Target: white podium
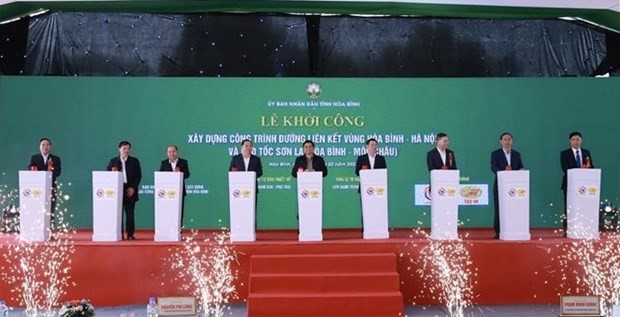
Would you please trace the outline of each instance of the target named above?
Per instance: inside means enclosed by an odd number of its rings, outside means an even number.
[[[389,238],[388,225],[388,201],[387,178],[387,169],[366,169],[360,171],[360,191],[362,203],[363,231],[363,239],[384,239]]]
[[[460,172],[457,170],[431,170],[431,239],[440,240],[451,240],[458,239],[457,226],[458,228],[458,206],[459,202],[458,193]]]
[[[323,196],[322,192],[323,172],[299,172],[297,175],[297,185],[298,189],[297,193],[298,205],[299,231],[299,241],[323,241],[322,228],[322,206]]]
[[[517,170],[513,171],[500,171],[497,173],[500,229],[500,240],[530,240],[529,209],[529,178],[529,171],[525,170]]]
[[[19,186],[20,194],[19,198],[20,208],[20,239],[27,241],[47,241],[50,236],[51,215],[50,210],[51,206],[52,184],[52,171],[19,171]]]
[[[93,181],[93,241],[120,241],[122,236],[122,203],[124,194],[123,191],[123,177],[122,172],[114,171],[92,171]]]
[[[180,230],[182,198],[183,192],[183,173],[179,172],[160,172],[154,172],[154,190],[155,228],[154,241],[180,241],[181,237]]]
[[[567,237],[575,239],[599,239],[599,215],[600,193],[601,169],[583,169],[577,168],[568,170],[567,179]]]
[[[238,172],[229,172],[230,229],[231,233],[230,237],[231,242],[252,241],[256,240],[255,228],[256,224],[256,191],[256,173],[251,171],[247,172],[236,171]]]

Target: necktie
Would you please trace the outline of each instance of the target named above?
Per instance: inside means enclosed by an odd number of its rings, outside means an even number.
[[[580,153],[579,149],[578,151],[577,149],[576,154],[577,167],[580,168],[582,167],[582,161]]]

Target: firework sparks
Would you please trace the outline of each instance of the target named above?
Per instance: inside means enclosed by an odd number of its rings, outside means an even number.
[[[413,298],[420,298],[430,295],[434,299],[444,303],[450,317],[464,317],[466,308],[471,307],[474,294],[474,280],[477,275],[477,270],[473,265],[467,245],[461,238],[454,240],[431,240],[428,233],[420,229],[415,229],[412,236],[420,240],[419,244],[424,246],[420,252],[420,257],[408,255],[410,263],[420,267],[415,273],[421,277],[425,288],[420,291],[420,295]],[[418,245],[412,241],[411,246]],[[401,253],[401,257],[406,256]]]
[[[593,239],[584,239],[576,240],[561,245],[562,250],[561,256],[557,259],[564,268],[562,272],[562,280],[566,283],[574,279],[576,283],[575,291],[569,288],[563,290],[565,292],[575,292],[578,294],[585,291],[588,295],[600,296],[603,300],[601,304],[601,309],[604,315],[610,317],[612,316],[612,307],[615,305],[620,305],[620,233],[617,231],[604,232],[601,240]]]
[[[231,268],[232,262],[237,260],[236,252],[230,242],[228,232],[223,231],[214,235],[213,238],[207,238],[200,242],[196,231],[192,231],[191,236],[187,237],[181,248],[172,250],[175,251],[168,260],[172,270],[176,272],[179,279],[191,282],[182,284],[182,290],[191,292],[199,301],[199,308],[208,316],[221,317],[230,300],[236,297],[234,282],[238,273]]]
[[[0,277],[8,284],[12,286],[11,292],[16,295],[14,299],[26,307],[26,315],[31,316],[38,316],[40,311],[47,317],[54,317],[54,307],[58,306],[60,297],[66,294],[66,289],[70,284],[70,271],[73,254],[75,250],[73,243],[69,239],[69,235],[74,232],[66,220],[68,219],[68,211],[64,204],[70,197],[63,192],[63,185],[58,182],[56,193],[55,228],[50,230],[50,240],[43,242],[33,242],[21,240],[17,236],[10,244],[5,246],[6,250],[3,254],[5,261]]]

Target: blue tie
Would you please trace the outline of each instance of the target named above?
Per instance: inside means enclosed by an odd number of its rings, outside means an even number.
[[[582,161],[581,157],[580,152],[578,149],[576,152],[577,167],[580,168],[582,167]]]

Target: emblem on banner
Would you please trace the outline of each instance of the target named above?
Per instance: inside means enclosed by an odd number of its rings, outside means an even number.
[[[162,189],[158,191],[157,196],[160,198],[165,198],[166,196],[166,191]]]
[[[103,198],[105,194],[104,190],[100,188],[98,188],[97,190],[96,188],[95,195],[99,198]]]
[[[508,190],[508,194],[510,197],[514,197],[516,194],[516,189],[514,188],[509,188]]]
[[[22,191],[22,196],[26,197],[26,198],[30,197],[32,193],[30,189],[27,188]]]
[[[306,87],[306,93],[310,99],[315,99],[321,96],[321,88],[320,84],[316,83],[309,83]]]
[[[425,191],[424,189],[424,194],[425,198],[429,201],[431,201],[431,188],[430,186],[426,186]]]
[[[460,190],[460,194],[463,198],[472,199],[479,198],[482,194],[482,190],[480,187],[476,186],[462,186]]]

